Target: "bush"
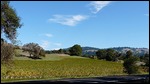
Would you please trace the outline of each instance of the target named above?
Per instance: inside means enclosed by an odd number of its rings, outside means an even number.
[[[80,45],[76,44],[77,45],[72,46],[69,50],[71,56],[76,55],[77,56],[81,56],[82,54],[82,49]]]
[[[136,61],[139,60],[137,58],[132,56],[133,57],[128,58],[124,60],[124,64],[123,65],[125,69],[125,72],[129,74],[134,74],[138,73],[138,68],[140,68],[136,65]]]
[[[1,64],[9,64],[11,61],[13,57],[14,53],[14,49],[13,45],[6,43],[1,43]]]
[[[126,53],[126,58],[130,58],[132,55],[133,54],[131,50],[128,50]]]
[[[116,57],[115,54],[115,50],[111,49],[107,49],[106,52],[107,52],[106,56],[106,60],[109,61],[114,61]]]
[[[96,53],[97,58],[100,59],[106,59],[106,54],[107,54],[106,50],[102,49],[100,51],[99,49]]]

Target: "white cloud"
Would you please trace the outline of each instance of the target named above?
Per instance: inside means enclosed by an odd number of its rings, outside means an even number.
[[[61,48],[54,48],[51,50],[59,50]]]
[[[63,45],[60,43],[54,43],[54,45],[59,46]]]
[[[45,36],[49,37],[53,37],[53,35],[51,34],[45,34]]]
[[[54,18],[50,18],[49,21],[52,22],[59,23],[63,25],[72,26],[74,26],[78,24],[79,22],[84,20],[88,18],[88,16],[84,15],[54,15],[53,14]]]
[[[104,7],[111,3],[111,1],[92,1],[89,5],[93,7],[91,8],[90,8],[92,13],[96,14],[97,13]]]
[[[41,45],[40,45],[43,49],[47,49],[50,43],[50,42],[43,40]]]
[[[63,45],[61,43],[57,43],[48,41],[46,40],[42,40],[42,43],[40,45],[43,49],[48,50],[52,49],[50,50],[56,50],[61,49],[59,48]]]

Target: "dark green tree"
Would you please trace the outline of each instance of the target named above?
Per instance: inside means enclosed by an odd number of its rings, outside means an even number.
[[[143,60],[146,64],[147,67],[149,67],[149,54],[147,52],[145,55],[144,53],[144,57]]]
[[[105,59],[107,54],[106,50],[102,49],[100,51],[99,49],[96,53],[97,58],[100,59]]]
[[[17,29],[21,27],[23,25],[21,24],[20,23],[20,18],[21,17],[17,16],[15,9],[14,9],[9,5],[9,1],[1,1],[1,36],[3,32],[4,33],[7,39],[8,38],[12,43],[16,42]]]
[[[126,52],[126,58],[130,58],[132,55],[132,51],[130,50]]]
[[[121,56],[121,55],[122,54],[117,51],[115,51],[114,54],[113,61],[118,61]]]
[[[57,51],[61,54],[63,54],[64,53],[63,49],[60,49]]]
[[[69,50],[71,57],[72,55],[81,56],[82,54],[82,49],[80,45],[76,44],[77,45],[72,46]]]
[[[115,50],[111,49],[107,49],[106,52],[107,52],[106,56],[106,60],[109,61],[115,61]]]
[[[125,59],[123,64],[124,68],[124,72],[128,73],[129,74],[133,74],[138,73],[138,68],[140,67],[136,65],[136,61],[138,61],[138,58],[134,56],[133,56],[129,58],[127,58]]]
[[[64,54],[68,54],[69,55],[70,54],[69,49],[63,49]]]

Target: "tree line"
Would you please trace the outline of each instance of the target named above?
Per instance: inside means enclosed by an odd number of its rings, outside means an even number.
[[[45,53],[50,54],[67,54],[73,56],[73,55],[76,56],[82,56],[82,49],[80,45],[76,44],[74,45],[68,49],[64,49],[54,50],[46,50]]]
[[[149,54],[147,53],[140,57],[136,56],[134,56],[131,50],[129,50],[125,53],[127,54],[119,53],[119,52],[114,50],[110,48],[111,49],[99,49],[96,53],[96,55],[97,59],[101,60],[112,61],[116,61],[123,60],[124,64],[123,62],[124,69],[124,73],[125,72],[129,74],[134,74],[139,73],[139,70],[140,66],[142,66],[143,68],[143,66],[148,68],[147,71],[149,71]],[[82,53],[82,49],[80,45],[77,44],[69,48],[69,55],[74,56],[83,56]],[[142,64],[139,66],[140,65],[136,64],[141,62],[143,62],[146,64],[142,65]],[[91,57],[90,55],[90,58],[94,58],[94,56]],[[59,50],[58,50],[59,52],[61,51]]]

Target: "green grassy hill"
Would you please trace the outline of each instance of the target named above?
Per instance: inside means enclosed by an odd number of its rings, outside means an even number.
[[[12,68],[9,68],[9,69],[3,65],[2,64],[1,71],[1,81],[9,81],[22,80],[26,80],[43,79],[49,79],[64,78],[68,78],[87,77],[94,77],[98,76],[115,75],[120,75],[124,74],[123,71],[123,65],[120,63],[107,61],[94,59],[87,58],[76,56],[71,56],[59,54],[47,54],[45,58],[43,56],[42,59],[36,59],[38,60],[31,59],[27,57],[14,57],[14,62]],[[19,51],[17,52],[21,52],[23,51]]]
[[[90,58],[87,58],[79,56],[72,56],[65,54],[46,54],[46,56],[44,57],[39,57],[42,59],[37,59],[35,60],[42,61],[47,60],[51,61],[55,61],[60,60],[67,58],[77,58],[88,59]],[[28,58],[29,54],[28,52],[23,52],[23,50],[17,49],[16,52],[18,55],[26,55],[24,56],[15,56],[14,55],[13,60],[32,60],[34,59]]]

